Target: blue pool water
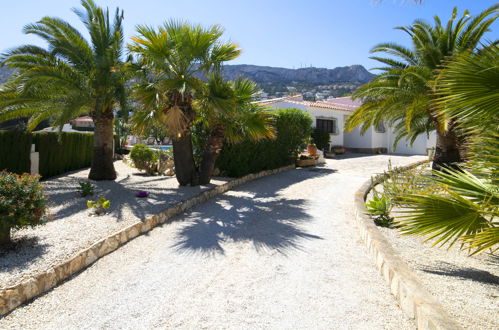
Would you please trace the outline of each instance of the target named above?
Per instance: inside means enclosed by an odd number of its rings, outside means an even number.
[[[170,145],[158,145],[154,146],[150,146],[151,148],[164,150],[168,150],[172,148],[172,146]]]

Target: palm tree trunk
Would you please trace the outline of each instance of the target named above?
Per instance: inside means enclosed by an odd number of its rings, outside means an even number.
[[[191,132],[189,128],[180,136],[175,136],[172,140],[175,170],[177,180],[180,186],[184,186],[189,184],[193,186],[198,184],[197,172],[193,155],[193,149],[192,145]]]
[[[462,161],[459,147],[460,145],[458,136],[453,128],[449,128],[447,132],[441,133],[437,129],[437,137],[435,153],[432,168],[437,171],[443,167],[453,167],[454,164]]]
[[[0,226],[0,246],[4,246],[10,243],[11,243],[11,234],[10,236],[11,231],[11,227],[8,227]]]
[[[115,180],[117,176],[113,162],[113,120],[112,116],[102,116],[99,118],[94,118],[95,127],[94,134],[94,142],[93,157],[89,175],[89,179],[96,180]]]
[[[217,125],[212,131],[210,135],[207,140],[200,167],[200,179],[199,177],[200,184],[209,184],[211,179],[212,174],[218,157],[223,146],[225,139],[225,130],[222,125]]]

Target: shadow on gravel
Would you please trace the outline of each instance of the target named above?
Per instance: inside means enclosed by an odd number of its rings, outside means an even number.
[[[105,197],[111,201],[111,207],[108,214],[119,221],[124,217],[124,209],[128,210],[139,219],[144,219],[152,214],[158,213],[168,207],[175,204],[180,201],[195,195],[209,187],[215,186],[211,184],[201,187],[188,187],[166,188],[157,185],[158,182],[168,180],[177,180],[174,178],[153,176],[149,177],[145,177],[139,181],[132,181],[130,176],[125,177],[114,181],[106,181],[92,182],[96,188],[94,195],[85,197],[79,196],[77,192],[78,182],[83,181],[70,176],[61,178],[56,181],[45,181],[45,190],[49,196],[49,202],[51,206],[63,206],[50,214],[50,221],[56,220],[71,216],[79,212],[87,210],[87,200],[95,200],[101,197]],[[151,194],[147,198],[136,198],[135,193],[139,190],[145,190]]]
[[[306,239],[323,239],[319,236],[308,233],[301,229],[300,225],[313,219],[307,212],[307,201],[303,199],[294,199],[280,195],[280,191],[294,184],[333,173],[334,170],[324,167],[299,169],[260,179],[233,190],[203,205],[196,207],[186,221],[192,222],[182,229],[177,236],[178,241],[173,247],[182,252],[200,253],[208,255],[224,254],[223,242],[247,242],[252,243],[257,252],[263,252],[273,250],[287,256],[292,250],[301,250],[300,241]]]
[[[31,263],[35,260],[44,255],[48,247],[47,243],[42,245],[37,237],[21,237],[13,240],[9,246],[0,248],[0,272],[8,273],[16,269],[23,269],[27,265]],[[3,258],[1,257],[8,256],[8,258]]]
[[[487,271],[466,267],[467,268],[458,267],[452,264],[445,263],[444,265],[437,267],[428,267],[425,269],[421,269],[426,272],[437,275],[449,276],[461,278],[467,280],[471,280],[476,282],[480,282],[486,284],[499,285],[499,277]]]

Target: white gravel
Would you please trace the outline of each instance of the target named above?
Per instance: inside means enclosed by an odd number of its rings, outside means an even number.
[[[469,257],[467,253],[454,248],[450,250],[446,248],[431,247],[431,243],[424,243],[422,238],[411,236],[401,236],[396,229],[380,228],[398,253],[416,272],[421,282],[428,290],[456,320],[466,329],[499,329],[499,257],[484,254],[477,256]]]
[[[49,196],[51,220],[45,225],[27,229],[18,230],[13,233],[13,238],[17,246],[15,250],[0,251],[0,288],[7,287],[47,269],[65,260],[82,249],[86,248],[97,241],[127,226],[142,220],[151,215],[158,213],[171,205],[195,195],[211,186],[223,183],[227,179],[217,179],[210,186],[196,187],[179,187],[175,177],[153,176],[145,176],[135,169],[128,166],[120,161],[114,163],[119,177],[114,181],[92,182],[97,187],[94,196],[80,197],[77,193],[78,181],[87,180],[89,169],[80,170],[69,174],[44,181],[45,189]],[[87,199],[95,200],[102,196],[110,200],[111,204],[108,214],[100,216],[90,216],[86,206]],[[151,192],[148,198],[136,198],[135,194],[137,190],[143,190]]]
[[[196,328],[236,329],[249,328],[302,329],[413,329],[415,324],[404,317],[380,275],[368,256],[352,224],[354,191],[372,174],[386,169],[388,158],[395,164],[406,164],[422,158],[418,157],[377,156],[328,160],[325,167],[290,171],[254,181],[198,206],[172,223],[158,227],[147,235],[141,236],[100,260],[74,278],[32,302],[19,308],[0,321],[0,329],[98,329]]]

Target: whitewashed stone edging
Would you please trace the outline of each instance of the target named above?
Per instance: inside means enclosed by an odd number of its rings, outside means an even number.
[[[129,241],[141,234],[149,231],[158,225],[169,222],[176,216],[198,204],[202,203],[237,186],[268,175],[275,174],[295,168],[295,164],[272,170],[268,170],[231,180],[223,184],[204,191],[193,197],[168,208],[159,213],[125,228],[105,238],[100,240],[67,260],[48,270],[29,279],[10,287],[0,289],[0,316],[7,314],[23,303],[51,289],[71,276],[92,264],[97,260]]]
[[[401,259],[388,241],[378,229],[369,215],[365,206],[365,201],[369,193],[374,186],[381,183],[391,175],[391,173],[405,171],[429,162],[425,160],[402,167],[398,167],[391,172],[380,175],[364,183],[362,187],[355,193],[355,220],[361,236],[367,247],[369,253],[374,260],[377,266],[390,288],[391,293],[396,297],[402,310],[408,317],[416,320],[418,329],[444,329],[449,330],[462,329],[443,308],[420,283],[414,271]]]

